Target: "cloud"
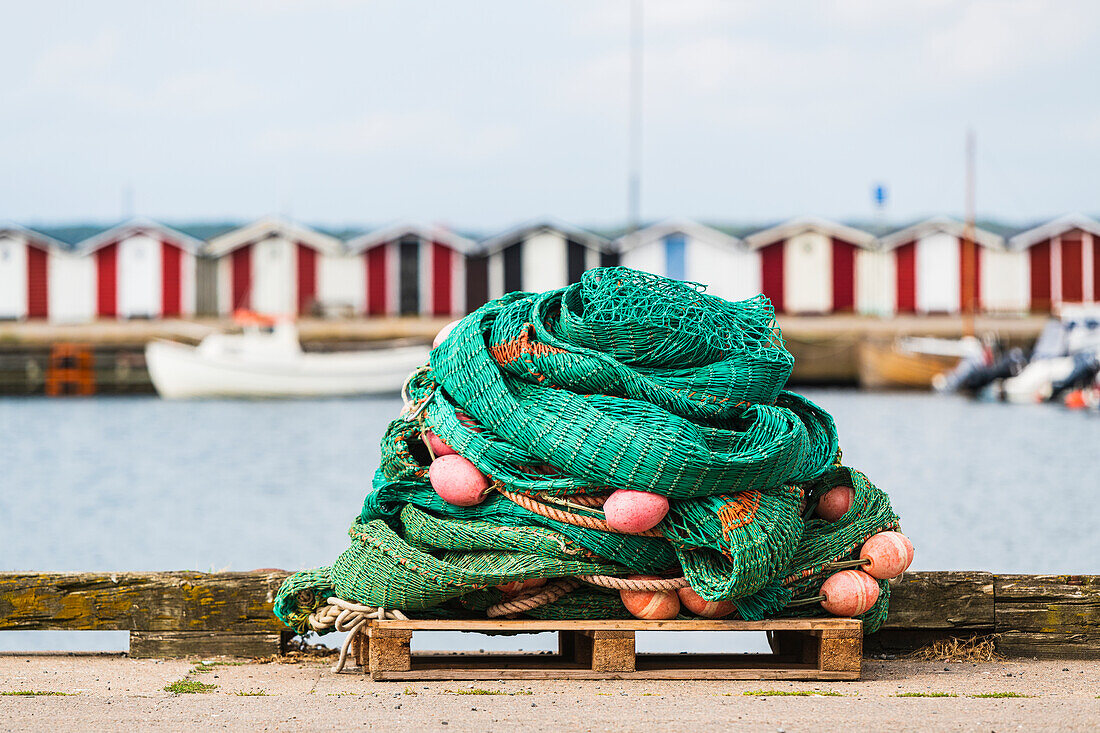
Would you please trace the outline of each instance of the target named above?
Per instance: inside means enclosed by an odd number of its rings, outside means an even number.
[[[1097,4],[1055,3],[1030,0],[980,0],[965,5],[950,24],[931,30],[922,46],[924,58],[936,70],[954,75],[956,81],[983,81],[1027,66],[1047,66],[1063,61],[1093,39],[1100,20]]]
[[[119,56],[121,48],[120,34],[115,31],[104,31],[90,38],[55,44],[46,48],[35,62],[30,77],[31,85],[57,89],[71,89],[83,82],[101,78],[112,70]]]
[[[50,97],[79,102],[86,112],[105,111],[110,115],[147,115],[170,114],[173,118],[192,119],[221,114],[253,105],[262,96],[258,88],[245,82],[236,71],[229,69],[200,68],[164,74],[149,82],[127,67],[127,49],[117,32],[105,31],[89,39],[55,44],[45,49],[35,62],[23,91],[25,97]]]
[[[255,140],[256,149],[263,154],[283,155],[295,153],[323,153],[332,155],[361,157],[387,153],[427,155],[454,162],[479,162],[496,156],[517,146],[520,141],[520,131],[515,125],[496,122],[480,126],[461,125],[446,115],[434,110],[401,113],[379,112],[341,120],[326,120],[308,125],[273,127],[260,133]]]

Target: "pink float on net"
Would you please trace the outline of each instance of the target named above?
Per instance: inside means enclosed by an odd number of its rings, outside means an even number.
[[[437,457],[429,468],[429,479],[433,489],[439,496],[452,505],[466,507],[476,505],[484,501],[489,485],[489,479],[468,460],[456,454]]]

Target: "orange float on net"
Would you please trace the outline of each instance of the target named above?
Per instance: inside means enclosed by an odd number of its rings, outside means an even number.
[[[432,348],[435,348],[445,341],[453,330],[461,321],[461,319],[457,319],[445,325],[436,335],[433,340]]]
[[[706,618],[722,618],[732,613],[736,608],[733,602],[727,600],[717,601],[709,601],[702,598],[692,587],[684,587],[677,591],[681,605],[695,615]]]
[[[437,457],[429,467],[429,479],[433,489],[439,496],[452,505],[465,507],[477,505],[484,501],[490,484],[486,476],[468,460],[456,454]]]
[[[675,618],[678,614],[680,609],[680,601],[676,591],[620,590],[620,597],[627,610],[637,618],[645,620],[666,620]],[[658,576],[646,575],[635,575],[627,578],[631,580],[658,580]]]
[[[662,495],[650,492],[624,489],[620,489],[613,492],[605,501],[602,508],[608,526],[618,532],[636,534],[645,532],[657,526],[667,514],[669,509],[668,499]]]
[[[431,430],[424,430],[422,436],[424,441],[430,448],[434,456],[438,458],[442,456],[456,454],[454,450]]]
[[[914,556],[914,549],[912,543],[904,534],[894,531],[886,531],[874,535],[866,540],[860,551],[860,558],[868,561],[861,569],[876,579],[891,579],[903,573],[912,563]]]
[[[849,486],[837,486],[827,491],[819,500],[815,512],[821,518],[831,522],[838,520],[849,510],[854,500],[854,489]]]
[[[829,577],[821,587],[820,594],[825,597],[821,602],[822,607],[833,615],[845,617],[855,617],[867,612],[878,601],[879,589],[876,580],[862,570],[848,569],[839,572]]]
[[[501,591],[507,595],[515,595],[524,591],[544,586],[548,580],[544,578],[532,578],[530,579],[513,581],[495,586],[495,588]]]

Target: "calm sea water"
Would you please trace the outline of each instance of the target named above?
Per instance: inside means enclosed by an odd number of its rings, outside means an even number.
[[[397,398],[276,402],[171,402],[142,398],[0,399],[0,571],[248,570],[261,567],[300,569],[330,563],[347,545],[346,529],[357,512],[378,461],[378,442],[385,425],[401,408]],[[1100,573],[1100,418],[1052,407],[985,404],[924,394],[870,393],[842,390],[802,390],[836,418],[846,463],[859,468],[888,493],[917,549],[914,569],[982,569],[1004,572]]]

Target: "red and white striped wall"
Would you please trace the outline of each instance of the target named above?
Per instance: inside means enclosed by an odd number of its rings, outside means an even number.
[[[56,268],[56,260],[64,255],[64,245],[42,234],[14,225],[0,227],[0,320],[45,319],[50,317],[51,275]]]
[[[201,242],[169,227],[148,220],[134,220],[105,231],[78,244],[77,253],[91,261],[94,272],[94,313],[97,318],[159,318],[188,317],[194,315],[196,294],[196,256],[202,246]]]
[[[1023,309],[1022,292],[1023,275],[1019,256],[1006,249],[1003,237],[979,228],[975,228],[971,259],[964,244],[965,224],[954,220],[937,217],[894,232],[880,240],[881,251],[890,261],[887,270],[892,278],[894,306],[898,313],[961,313],[966,307],[968,297],[973,297],[973,309],[984,312],[997,311],[1015,312]],[[973,290],[968,294],[968,282],[972,284]]]
[[[1013,236],[1009,248],[1020,253],[1027,265],[1027,307],[1032,311],[1047,312],[1064,303],[1090,303],[1100,301],[1100,222],[1079,214],[1071,214]]]
[[[266,218],[211,239],[207,246],[207,255],[216,258],[218,313],[227,315],[238,309],[246,309],[273,316],[306,315],[323,308],[326,300],[325,273],[333,270],[329,262],[338,262],[343,255],[343,244],[336,238],[301,225],[274,218]]]
[[[474,242],[440,227],[403,222],[356,238],[348,242],[349,257],[357,264],[352,270],[360,274],[361,289],[354,293],[359,312],[371,316],[418,315],[439,317],[465,314],[466,310],[466,270],[467,256],[474,248]]]
[[[476,269],[468,282],[477,291],[471,299],[471,305],[515,291],[543,292],[564,287],[579,281],[584,271],[603,265],[617,264],[619,256],[606,238],[563,222],[552,220],[540,220],[520,225],[482,242],[479,256],[474,260]]]
[[[761,273],[760,279],[763,293],[771,299],[777,313],[810,314],[854,312],[862,301],[860,288],[871,287],[873,283],[863,283],[856,273],[867,268],[859,265],[865,253],[873,253],[875,238],[871,233],[829,221],[813,218],[800,218],[755,233],[744,239],[749,249],[759,254]]]

